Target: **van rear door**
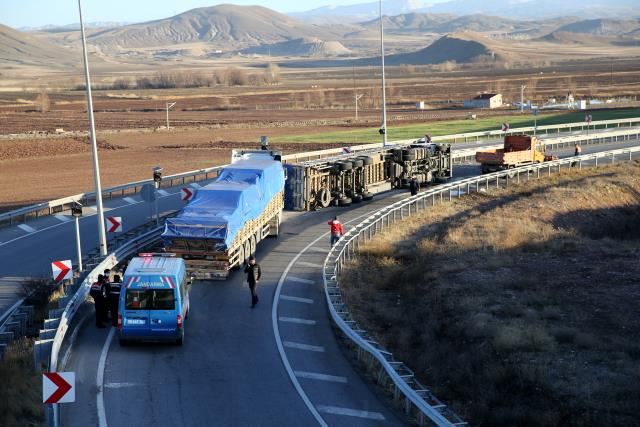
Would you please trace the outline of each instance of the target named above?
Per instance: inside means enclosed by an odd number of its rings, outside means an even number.
[[[161,337],[165,336],[172,337],[177,335],[177,317],[180,311],[178,311],[179,305],[178,299],[176,294],[177,290],[173,288],[165,289],[148,289],[149,297],[152,301],[149,313],[150,329],[150,336]]]
[[[124,301],[123,322],[122,328],[125,336],[144,336],[148,335],[150,326],[149,309],[151,303],[147,289],[137,289],[123,288],[122,292],[125,294],[121,297]]]

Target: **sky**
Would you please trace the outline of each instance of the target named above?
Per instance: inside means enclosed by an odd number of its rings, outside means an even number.
[[[221,1],[211,0],[207,1],[197,0],[82,0],[85,22],[126,22],[133,23],[169,17],[197,7],[212,6],[217,4],[228,3],[240,5],[261,5],[284,13],[304,11],[330,4],[348,5],[367,2],[371,0],[304,0],[303,2],[294,0],[233,0]],[[77,0],[0,0],[0,23],[16,28],[25,27],[37,27],[47,25],[65,25],[79,22]]]

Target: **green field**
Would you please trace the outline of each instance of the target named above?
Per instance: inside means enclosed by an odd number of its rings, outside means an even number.
[[[534,116],[529,113],[523,114],[513,114],[472,120],[468,119],[464,120],[436,121],[430,123],[399,126],[389,125],[388,130],[388,141],[418,138],[427,133],[432,136],[446,135],[480,131],[499,130],[503,122],[508,122],[512,128],[534,126]],[[273,142],[324,143],[342,143],[352,145],[379,142],[381,138],[378,132],[378,127],[346,131],[328,132],[294,136],[274,137]],[[537,117],[538,126],[577,122],[583,122],[585,115],[585,111],[576,111],[578,112],[544,114]],[[632,109],[615,109],[590,111],[594,121],[636,117],[640,117],[640,109],[634,108]]]

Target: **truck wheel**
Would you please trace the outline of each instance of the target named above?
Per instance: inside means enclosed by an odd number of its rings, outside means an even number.
[[[338,165],[340,170],[343,171],[352,170],[353,168],[353,163],[349,161],[341,161],[343,162],[338,162],[337,165]]]
[[[363,197],[359,195],[354,195],[352,198],[352,202],[356,204],[359,203],[361,203],[363,201]]]
[[[360,158],[356,158],[351,161],[353,165],[354,168],[360,168],[364,166],[363,160]]]
[[[417,150],[415,149],[404,149],[402,153],[402,160],[405,161],[409,161],[416,160],[417,158]]]
[[[329,190],[325,187],[324,187],[322,188],[321,188],[318,194],[317,199],[321,207],[325,208],[329,206],[331,202],[331,194]]]
[[[352,199],[348,197],[345,197],[338,200],[338,205],[341,206],[347,206],[351,205],[352,201]]]
[[[366,157],[364,156],[359,158],[363,161],[363,165],[366,166],[372,165],[374,163],[374,159],[372,157],[366,156]]]
[[[369,201],[373,200],[374,196],[374,194],[370,192],[367,192],[363,194],[363,200],[365,201]]]

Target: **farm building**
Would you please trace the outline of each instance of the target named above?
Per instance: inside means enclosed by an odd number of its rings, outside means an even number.
[[[464,108],[497,108],[503,106],[502,96],[501,94],[483,93],[472,99],[464,102]]]

